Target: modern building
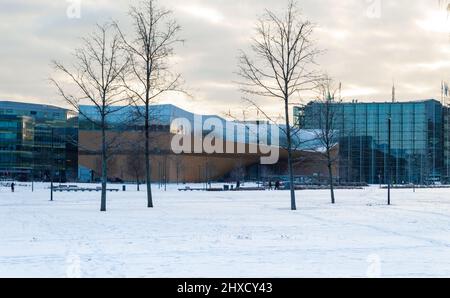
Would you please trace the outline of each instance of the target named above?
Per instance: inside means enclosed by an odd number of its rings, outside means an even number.
[[[212,180],[231,179],[235,180],[246,179],[255,179],[272,176],[282,176],[287,174],[286,157],[286,137],[282,132],[283,126],[270,126],[266,146],[276,146],[280,153],[280,158],[277,164],[269,166],[260,166],[261,152],[250,153],[249,147],[264,140],[258,140],[258,134],[251,133],[258,130],[258,125],[262,125],[261,121],[231,122],[214,115],[198,115],[169,104],[152,106],[150,111],[151,119],[150,127],[152,176],[154,181],[185,182],[202,182]],[[107,119],[108,127],[108,140],[114,153],[114,157],[110,159],[108,179],[119,181],[128,181],[143,180],[145,164],[143,154],[144,138],[143,131],[144,121],[135,107],[124,107]],[[79,121],[79,163],[84,179],[98,179],[101,167],[100,142],[99,118],[96,108],[92,106],[82,106]],[[202,137],[212,133],[212,129],[204,129],[203,125],[208,121],[213,119],[222,126],[223,130],[214,130],[215,138],[224,140],[224,147],[228,145],[236,149],[241,145],[246,148],[245,153],[233,153],[227,152],[210,154],[204,151],[176,154],[172,151],[171,142],[174,135],[188,131],[180,132],[176,120],[181,118],[186,119],[189,124],[191,135],[196,134]],[[314,139],[314,134],[307,131],[299,131],[298,136],[299,143],[295,147],[295,156],[302,161],[296,168],[296,175],[300,177],[309,176],[324,176],[326,172],[326,164],[315,151],[317,144]],[[273,144],[269,141],[272,128],[278,130],[279,140],[279,145]],[[233,138],[229,139],[229,126],[235,132]]]
[[[392,182],[397,184],[412,183],[419,183],[426,184],[438,182],[448,182],[450,175],[450,141],[449,137],[450,129],[449,108],[445,107],[437,100],[430,99],[420,101],[372,103],[356,102],[332,103],[329,110],[333,111],[332,129],[338,132],[339,152],[339,180],[347,182],[387,183],[389,176],[388,165],[390,164]],[[311,102],[304,107],[294,110],[295,124],[301,123],[303,129],[323,129],[319,115],[323,115],[327,104],[318,102]],[[391,154],[389,157],[388,119],[391,118]]]
[[[32,178],[43,180],[50,180],[52,172],[54,180],[73,180],[77,178],[78,155],[77,141],[78,137],[77,120],[76,115],[65,109],[52,106],[4,101],[0,101],[0,176],[28,181]]]
[[[198,115],[170,105],[155,105],[151,107],[150,136],[151,169],[153,181],[182,182],[203,182],[217,180],[261,179],[271,177],[281,178],[287,174],[287,158],[285,130],[283,126],[268,125],[267,135],[255,134],[265,122],[259,121],[242,122],[230,121],[214,115]],[[46,181],[53,177],[54,181],[78,181],[89,182],[98,180],[101,172],[101,135],[98,112],[94,106],[82,106],[80,115],[65,109],[52,106],[4,101],[0,101],[0,177],[31,181],[31,179]],[[107,116],[107,141],[110,155],[108,161],[108,177],[110,181],[133,181],[145,179],[144,140],[142,111],[133,107],[117,107],[117,111]],[[296,132],[294,140],[295,174],[300,182],[312,178],[319,180],[326,176],[327,171],[325,159],[316,149],[321,146],[315,141],[313,132],[302,130]],[[223,140],[224,152],[209,153],[204,150],[175,154],[171,145],[172,137],[190,132],[202,138],[213,135],[215,140]],[[264,166],[260,164],[260,157],[268,154],[258,151],[252,151],[260,141],[265,147],[279,150],[279,158],[276,164]],[[187,120],[188,125],[181,130],[178,122],[180,118]],[[271,143],[272,132],[279,136],[276,143]],[[205,128],[204,123],[213,120],[214,127]],[[236,152],[226,152],[229,147],[235,148]],[[223,129],[216,129],[215,125],[223,126]],[[239,152],[237,148],[244,148],[244,152]]]

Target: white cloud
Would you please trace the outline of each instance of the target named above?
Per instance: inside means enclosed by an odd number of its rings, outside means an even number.
[[[374,88],[368,87],[351,85],[349,86],[344,86],[344,88],[342,91],[342,96],[347,99],[361,98],[363,96],[372,96],[380,92]]]
[[[213,24],[217,24],[221,23],[224,19],[224,17],[221,13],[214,9],[198,5],[193,4],[191,5],[187,5],[179,6],[178,9],[187,14],[191,16],[208,22]]]
[[[448,60],[442,60],[440,61],[414,64],[413,67],[414,68],[415,67],[421,69],[432,71],[446,69],[450,68],[450,61]]]
[[[427,31],[439,33],[449,33],[450,31],[450,19],[448,13],[444,11],[435,11],[429,13],[426,18],[417,20],[416,21],[417,26],[422,29]]]

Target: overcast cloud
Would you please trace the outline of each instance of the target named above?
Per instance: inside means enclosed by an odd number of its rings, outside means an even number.
[[[360,100],[381,101],[390,100],[392,81],[396,83],[398,100],[430,98],[440,98],[440,80],[449,80],[450,58],[449,19],[440,0],[298,0],[303,14],[317,25],[316,36],[318,47],[327,50],[319,59],[320,67],[343,84],[343,92],[347,101],[355,98]],[[69,63],[73,49],[79,45],[79,38],[92,30],[95,24],[116,18],[126,31],[129,26],[127,16],[128,6],[138,2],[121,0],[81,0],[81,18],[69,18],[66,12],[72,1],[60,0],[0,0],[0,100],[28,101],[61,105],[65,105],[47,80],[52,73],[50,62],[52,58]],[[194,112],[222,114],[230,109],[236,113],[242,104],[241,95],[234,83],[238,50],[246,48],[253,31],[255,21],[265,8],[280,10],[286,5],[286,1],[272,0],[160,0],[159,4],[173,10],[178,21],[183,28],[182,36],[186,41],[185,45],[177,48],[176,69],[182,72],[193,99],[178,96],[162,99]],[[269,101],[267,107],[276,113],[278,103]]]

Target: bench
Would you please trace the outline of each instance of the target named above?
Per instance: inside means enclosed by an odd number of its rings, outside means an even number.
[[[57,187],[54,187],[53,190],[55,192],[94,192],[92,191],[98,192],[102,190],[101,187],[93,188],[84,188],[74,187],[61,186]],[[106,191],[111,192],[119,192],[119,189],[106,189]]]

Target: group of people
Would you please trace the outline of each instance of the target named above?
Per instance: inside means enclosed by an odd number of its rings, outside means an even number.
[[[273,182],[271,181],[269,181],[269,190],[280,190],[281,183],[278,179],[273,185]]]
[[[280,190],[281,186],[281,182],[278,180],[274,182],[270,180],[268,186],[269,184],[269,190]],[[241,186],[241,182],[238,180],[236,184],[236,189],[239,189]]]

